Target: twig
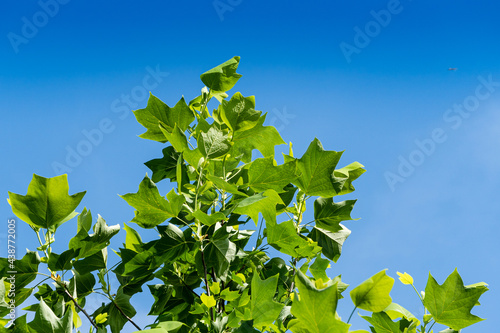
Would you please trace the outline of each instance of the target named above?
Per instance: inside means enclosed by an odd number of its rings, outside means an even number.
[[[116,303],[115,300],[112,299],[112,301],[115,306],[124,317],[135,326],[138,330],[143,330],[129,317],[128,317]]]
[[[63,286],[65,292],[70,298],[78,309],[85,314],[85,315],[90,322],[95,328],[97,330],[98,330],[98,326],[97,325],[91,318],[85,310],[78,304],[76,300],[69,292],[64,284],[58,284],[62,286]]]

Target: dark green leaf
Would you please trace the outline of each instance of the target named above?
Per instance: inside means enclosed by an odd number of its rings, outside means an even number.
[[[15,276],[15,281],[16,289],[22,288],[26,286],[36,278],[38,271],[38,267],[40,263],[40,258],[37,252],[27,250],[27,252],[21,260],[16,260],[14,264],[16,268],[12,271],[16,271]]]
[[[84,275],[93,271],[100,269],[106,268],[107,254],[107,250],[108,249],[104,248],[89,256],[74,262],[73,265],[76,271],[80,274]]]
[[[74,277],[70,279],[69,290],[74,290],[75,286],[75,280],[76,282],[76,288],[77,296],[80,298],[84,297],[90,294],[93,290],[94,285],[96,284],[96,280],[93,274],[89,273],[84,274],[80,274],[78,271],[74,271]]]
[[[334,233],[343,229],[340,225],[341,221],[349,220],[353,220],[350,215],[356,201],[357,200],[348,200],[337,203],[333,203],[333,198],[317,198],[314,203],[314,216],[317,227],[327,230]]]
[[[131,318],[136,314],[136,310],[134,308],[130,303],[130,295],[125,295],[120,287],[113,301],[104,306],[102,306],[93,313],[94,320],[96,316],[101,313],[108,313],[108,318],[106,323],[110,326],[112,333],[119,333],[122,329],[125,324],[128,320],[121,313],[119,309],[126,315]]]
[[[75,251],[74,249],[70,249],[65,251],[60,255],[59,255],[53,252],[50,255],[48,262],[48,267],[53,271],[57,271],[68,270],[72,268],[71,259],[72,259],[78,255],[79,250]]]
[[[312,240],[316,241],[321,248],[324,256],[337,263],[337,261],[341,254],[343,244],[349,235],[350,235],[351,231],[341,224],[339,224],[340,230],[336,232],[332,232],[328,230],[316,227],[314,227],[309,236]]]
[[[154,297],[154,302],[152,306],[148,315],[160,315],[164,310],[166,304],[169,300],[171,296],[173,291],[173,287],[161,284],[157,284],[155,285],[148,285],[152,296]]]
[[[176,152],[172,145],[162,150],[163,156],[161,159],[154,159],[144,163],[153,173],[151,178],[153,182],[157,183],[162,180],[166,178],[174,180],[176,179],[176,171],[177,161],[180,154]]]
[[[225,227],[220,227],[214,234],[204,249],[205,262],[208,268],[214,268],[216,275],[224,281],[226,280],[230,264],[235,258],[237,250],[236,245],[228,239],[230,236]]]

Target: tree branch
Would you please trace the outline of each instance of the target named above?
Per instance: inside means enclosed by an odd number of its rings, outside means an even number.
[[[90,322],[95,328],[97,330],[98,330],[98,326],[97,325],[91,318],[85,310],[78,304],[76,300],[69,292],[64,284],[58,284],[64,287],[63,288],[65,292],[70,298],[78,309],[85,314],[85,315]]]

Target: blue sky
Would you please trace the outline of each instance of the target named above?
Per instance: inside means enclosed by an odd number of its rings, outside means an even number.
[[[344,254],[330,272],[354,286],[386,267],[393,278],[398,270],[412,274],[418,287],[423,290],[429,271],[441,283],[456,267],[467,285],[484,280],[492,289],[482,296],[482,305],[472,312],[487,320],[464,330],[468,332],[496,331],[496,301],[499,297],[498,231],[500,170],[500,84],[499,3],[493,2],[400,0],[355,2],[339,1],[262,1],[258,0],[182,1],[91,1],[59,0],[57,7],[45,5],[52,1],[4,1],[0,29],[0,95],[2,155],[0,178],[1,193],[25,193],[33,173],[52,178],[59,172],[53,165],[66,165],[71,192],[88,191],[78,211],[85,206],[114,225],[130,221],[134,210],[116,195],[135,192],[147,169],[142,163],[161,156],[162,145],[137,138],[143,131],[130,110],[146,106],[146,89],[171,106],[183,95],[189,100],[197,96],[203,86],[198,75],[235,55],[242,56],[238,72],[244,75],[233,90],[256,96],[257,108],[268,113],[268,124],[278,127],[285,141],[293,141],[295,154],[300,156],[315,136],[327,150],[345,150],[341,165],[357,160],[368,170],[357,182],[356,192],[348,198],[359,198],[352,216],[363,219],[345,223],[353,231],[344,246]],[[412,290],[396,281],[392,298],[419,316],[423,313]],[[36,236],[30,229],[18,223],[18,251],[35,247]],[[139,309],[138,320],[146,324],[149,298],[140,294],[132,299]],[[75,220],[64,225],[57,239],[62,249],[67,243],[65,236],[76,232]],[[339,303],[339,314],[347,319],[353,304],[347,299]],[[103,137],[88,146],[85,133],[94,133],[99,128]],[[6,201],[0,204],[0,217],[5,220],[13,215]],[[115,237],[111,247],[117,249],[124,240],[124,232]],[[67,160],[69,152],[79,150],[87,155]],[[362,320],[355,318],[353,329],[367,328]],[[6,225],[0,236],[4,245]],[[158,186],[166,194],[168,184]],[[0,255],[5,256],[6,248],[2,246]]]

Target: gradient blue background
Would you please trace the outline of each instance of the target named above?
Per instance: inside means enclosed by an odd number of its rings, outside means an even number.
[[[500,86],[458,125],[443,118],[448,110],[474,94],[480,76],[500,82],[499,2],[401,0],[399,13],[347,62],[339,45],[343,42],[354,45],[355,27],[362,29],[374,19],[370,12],[386,9],[389,1],[232,1],[231,9],[219,15],[212,1],[69,1],[16,51],[9,39],[9,33],[22,35],[23,17],[30,21],[43,9],[37,1],[3,1],[0,25],[0,93],[2,160],[0,167],[0,194],[7,199],[7,191],[25,194],[33,173],[48,177],[55,176],[54,162],[65,164],[68,149],[74,149],[86,139],[82,132],[98,128],[101,121],[108,118],[114,127],[68,175],[71,193],[88,190],[78,211],[88,206],[95,216],[100,213],[111,225],[131,221],[134,211],[117,194],[134,193],[148,169],[141,163],[161,156],[162,145],[136,137],[145,130],[134,119],[132,112],[115,112],[121,97],[141,88],[148,66],[168,73],[152,92],[171,106],[183,95],[189,100],[197,96],[203,86],[198,75],[235,55],[242,56],[238,72],[244,75],[233,91],[256,96],[258,109],[269,113],[267,121],[279,128],[285,141],[293,141],[295,155],[300,157],[315,136],[330,150],[345,150],[341,166],[357,160],[366,166],[367,172],[356,182],[356,192],[347,198],[359,198],[352,216],[363,219],[344,223],[352,230],[340,259],[329,271],[331,276],[339,275],[353,286],[386,267],[393,278],[398,271],[411,273],[419,290],[424,288],[430,270],[440,284],[456,267],[467,285],[484,280],[492,289],[481,297],[481,306],[474,308],[473,314],[489,319],[464,330],[468,332],[496,332],[500,266],[498,257],[500,161]],[[443,129],[446,137],[425,160],[391,190],[385,176],[388,171],[397,174],[401,158],[407,159],[418,148],[415,141],[428,139],[435,128]],[[393,299],[421,318],[423,309],[412,289],[396,280],[392,295]],[[152,299],[146,292],[131,299],[139,314],[134,318],[142,327],[153,320],[147,316]],[[17,223],[18,256],[22,256],[25,247],[36,248],[36,236],[27,226]],[[56,250],[62,250],[76,230],[76,219],[58,229]],[[348,297],[340,302],[338,312],[346,320],[353,307]],[[0,217],[5,221],[13,215],[5,199],[0,205]],[[6,224],[0,232],[0,255],[6,257]],[[352,329],[366,329],[369,325],[354,315]],[[117,250],[124,240],[125,231],[114,238],[110,247]],[[97,297],[88,301],[90,312],[106,300]],[[146,106],[146,97],[134,99],[138,109]],[[160,190],[166,194],[169,184],[159,184]],[[116,255],[110,251],[110,262],[116,262]],[[134,331],[128,323],[125,330]]]

